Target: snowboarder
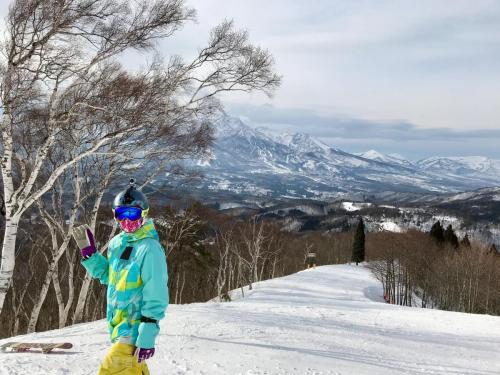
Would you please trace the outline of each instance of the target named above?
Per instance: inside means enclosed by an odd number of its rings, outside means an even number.
[[[159,322],[165,315],[165,311],[168,304],[167,267],[164,251],[158,240],[158,236],[151,219],[147,219],[149,205],[146,196],[136,188],[132,179],[130,186],[115,197],[112,208],[114,216],[122,231],[111,240],[106,257],[97,251],[93,234],[88,225],[76,228],[73,235],[81,251],[83,265],[89,274],[107,286],[107,318],[109,331],[113,345],[101,364],[98,375],[118,374],[125,375],[148,375],[149,373],[145,360],[153,356],[155,352],[155,339],[159,332]]]

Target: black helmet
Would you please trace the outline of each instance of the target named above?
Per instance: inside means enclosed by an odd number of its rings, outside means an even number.
[[[130,179],[130,185],[127,189],[122,191],[115,196],[112,206],[113,209],[120,206],[139,207],[143,210],[149,210],[149,204],[147,199],[145,195],[141,191],[137,190],[135,184],[135,179]]]

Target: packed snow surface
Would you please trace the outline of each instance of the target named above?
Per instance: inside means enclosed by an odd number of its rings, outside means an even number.
[[[386,304],[381,297],[381,287],[366,268],[346,265],[320,267],[281,278],[254,284],[254,290],[246,292],[244,298],[235,290],[233,302],[170,305],[157,345],[157,355],[148,362],[153,374],[336,374],[370,375],[385,374],[500,374],[500,317],[467,314],[397,306]],[[105,322],[99,321],[54,331],[1,340],[0,344],[9,341],[71,341],[75,346],[68,354],[0,353],[0,374],[94,374],[109,345]]]

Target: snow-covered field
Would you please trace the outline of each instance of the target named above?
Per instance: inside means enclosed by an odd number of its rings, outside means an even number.
[[[227,303],[205,303],[169,306],[168,316],[163,323],[155,357],[148,362],[153,374],[357,374],[500,374],[500,317],[474,315],[394,306],[384,303],[381,297],[381,287],[366,268],[346,265],[320,267],[282,278],[258,283],[246,296]],[[72,352],[67,354],[0,353],[0,374],[94,374],[109,345],[104,320],[59,330],[14,338],[20,341],[69,341],[75,343]]]
[[[369,203],[365,203],[347,202],[342,202],[340,207],[347,211],[352,212],[357,211],[363,208],[369,207],[373,204]]]
[[[400,226],[395,223],[391,221],[385,221],[380,224],[381,229],[385,231],[395,232],[399,233],[403,231]]]

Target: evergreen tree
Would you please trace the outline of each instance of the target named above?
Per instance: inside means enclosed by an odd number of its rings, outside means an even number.
[[[364,223],[362,218],[360,217],[356,230],[354,238],[352,254],[352,261],[357,263],[355,264],[357,265],[365,260],[365,228]]]
[[[458,248],[459,245],[458,238],[454,232],[451,223],[446,229],[444,232],[444,241],[452,246],[454,247],[452,248]]]
[[[439,242],[444,242],[444,233],[443,228],[441,225],[440,221],[438,221],[432,225],[430,232],[430,236],[432,237]]]
[[[470,248],[471,246],[470,240],[469,239],[468,234],[465,234],[464,238],[461,240],[460,245],[465,248]]]

